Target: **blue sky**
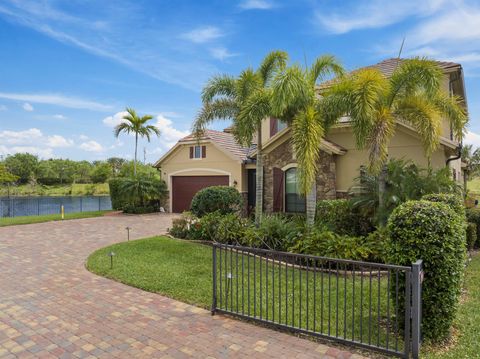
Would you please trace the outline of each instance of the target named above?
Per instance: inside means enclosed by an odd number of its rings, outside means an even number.
[[[372,0],[341,1],[303,0],[291,1],[269,0],[190,1],[130,0],[103,1],[91,0],[0,0],[0,155],[26,151],[36,153],[42,158],[57,157],[93,160],[115,156],[132,157],[133,141],[129,135],[116,140],[113,135],[113,126],[119,122],[126,105],[155,116],[155,122],[162,132],[162,136],[151,143],[142,142],[140,149],[146,148],[147,161],[153,162],[180,138],[188,133],[200,105],[200,93],[202,86],[211,75],[219,73],[236,74],[246,66],[256,66],[267,52],[274,49],[288,50],[292,62],[309,63],[317,56],[328,53],[336,55],[349,70],[396,56],[405,36],[404,56],[422,55],[437,59],[460,62],[464,67],[471,123],[466,141],[480,146],[480,112],[478,79],[480,75],[480,3],[466,0],[386,1]],[[224,128],[226,124],[218,123],[215,128]]]

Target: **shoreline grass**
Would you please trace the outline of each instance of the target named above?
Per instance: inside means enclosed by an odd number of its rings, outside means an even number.
[[[0,227],[16,225],[20,225],[38,223],[48,222],[53,221],[62,221],[61,214],[49,214],[51,215],[28,216],[10,217],[6,217],[0,218]],[[107,213],[112,211],[89,211],[91,212],[67,213],[66,212],[64,220],[71,220],[76,219],[98,217],[102,216]]]

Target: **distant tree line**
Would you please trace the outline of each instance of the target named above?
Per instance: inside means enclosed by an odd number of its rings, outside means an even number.
[[[128,177],[132,175],[134,170],[134,163],[118,157],[113,157],[109,158],[105,161],[75,161],[67,159],[53,159],[41,160],[37,156],[27,153],[19,153],[8,156],[0,162],[0,167],[14,179],[16,184],[28,184],[57,185],[79,183],[103,183],[112,178],[121,177]],[[139,164],[138,171],[151,176],[158,176],[157,170],[150,166]]]

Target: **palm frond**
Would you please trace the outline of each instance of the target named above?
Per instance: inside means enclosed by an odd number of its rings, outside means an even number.
[[[123,122],[114,127],[114,135],[117,139],[119,137],[120,133],[124,132],[127,133],[133,132],[134,129],[131,123],[129,123]]]
[[[388,108],[383,107],[378,110],[372,125],[367,135],[366,143],[368,144],[369,162],[369,171],[375,174],[378,174],[382,167],[386,162],[388,158],[388,148],[389,142],[394,133],[395,125],[395,120]]]
[[[435,106],[450,124],[454,135],[458,140],[462,140],[464,136],[468,120],[468,116],[465,107],[464,103],[464,99],[458,96],[449,96],[446,92],[440,91],[434,96],[432,96],[432,101]]]
[[[315,96],[314,90],[308,83],[306,79],[305,72],[297,65],[293,65],[277,75],[272,86],[273,93],[272,100],[272,114],[287,121],[292,120],[285,115],[286,113],[293,114],[303,109],[314,100]]]
[[[321,97],[317,103],[317,110],[321,115],[324,125],[325,131],[328,131],[328,129],[339,121],[341,117],[350,115],[350,105],[352,101],[353,88],[354,84],[351,78],[346,79],[336,83],[321,93]]]
[[[215,97],[222,96],[233,98],[236,96],[236,80],[232,76],[226,75],[218,75],[211,78],[204,87],[202,91],[202,102],[206,103],[212,101]]]
[[[261,77],[263,82],[263,85],[266,86],[268,85],[277,71],[282,71],[285,67],[288,60],[288,54],[283,51],[276,50],[269,53],[265,57],[257,70]]]
[[[323,128],[314,107],[310,106],[305,110],[298,113],[293,122],[292,127],[292,143],[298,165],[300,190],[303,195],[307,195],[315,182],[318,165],[318,161],[320,152],[320,144],[324,133]]]
[[[204,104],[197,116],[193,124],[192,128],[192,132],[198,137],[202,135],[208,124],[218,119],[224,120],[229,119],[233,119],[237,116],[239,109],[236,101],[231,99],[223,98],[219,98]]]
[[[408,95],[418,89],[425,91],[427,94],[432,95],[438,91],[443,77],[443,72],[436,62],[425,58],[419,58],[415,58],[404,60],[402,62],[394,72],[390,78],[391,90],[389,95],[386,100],[388,105],[392,104],[398,96],[404,95]]]
[[[262,89],[251,94],[246,100],[242,106],[241,109],[236,118],[235,125],[233,133],[238,142],[246,146],[250,146],[253,141],[253,137],[256,131],[261,124],[262,120],[269,116],[271,113],[271,92],[267,89]]]
[[[396,117],[406,122],[415,128],[419,134],[426,154],[429,158],[438,146],[441,133],[441,119],[439,111],[436,108],[429,100],[428,96],[422,95],[411,95],[400,100],[395,103],[396,108],[394,113]]]
[[[350,115],[357,145],[360,149],[365,146],[367,138],[371,128],[374,124],[375,118],[382,99],[388,90],[388,81],[381,72],[375,69],[365,69],[355,73],[352,80],[353,83],[352,88],[350,102]]]
[[[263,87],[261,79],[259,75],[251,68],[247,68],[241,72],[236,82],[236,87],[237,99],[240,103],[244,101],[249,97],[251,93]]]
[[[343,67],[338,59],[332,55],[325,55],[317,58],[309,70],[309,80],[313,86],[319,81],[324,81],[326,76],[332,75],[340,77],[344,75],[345,71]]]

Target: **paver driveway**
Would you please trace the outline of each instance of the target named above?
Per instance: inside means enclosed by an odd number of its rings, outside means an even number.
[[[95,275],[85,270],[84,261],[94,249],[126,239],[126,225],[132,227],[131,238],[145,237],[163,233],[170,224],[171,215],[116,216],[6,227],[0,228],[0,358],[77,358],[96,357],[109,358],[214,357],[218,358],[249,357],[304,358],[315,357],[358,358],[358,356],[279,332],[220,316],[211,316],[209,312],[156,294],[148,293]]]

